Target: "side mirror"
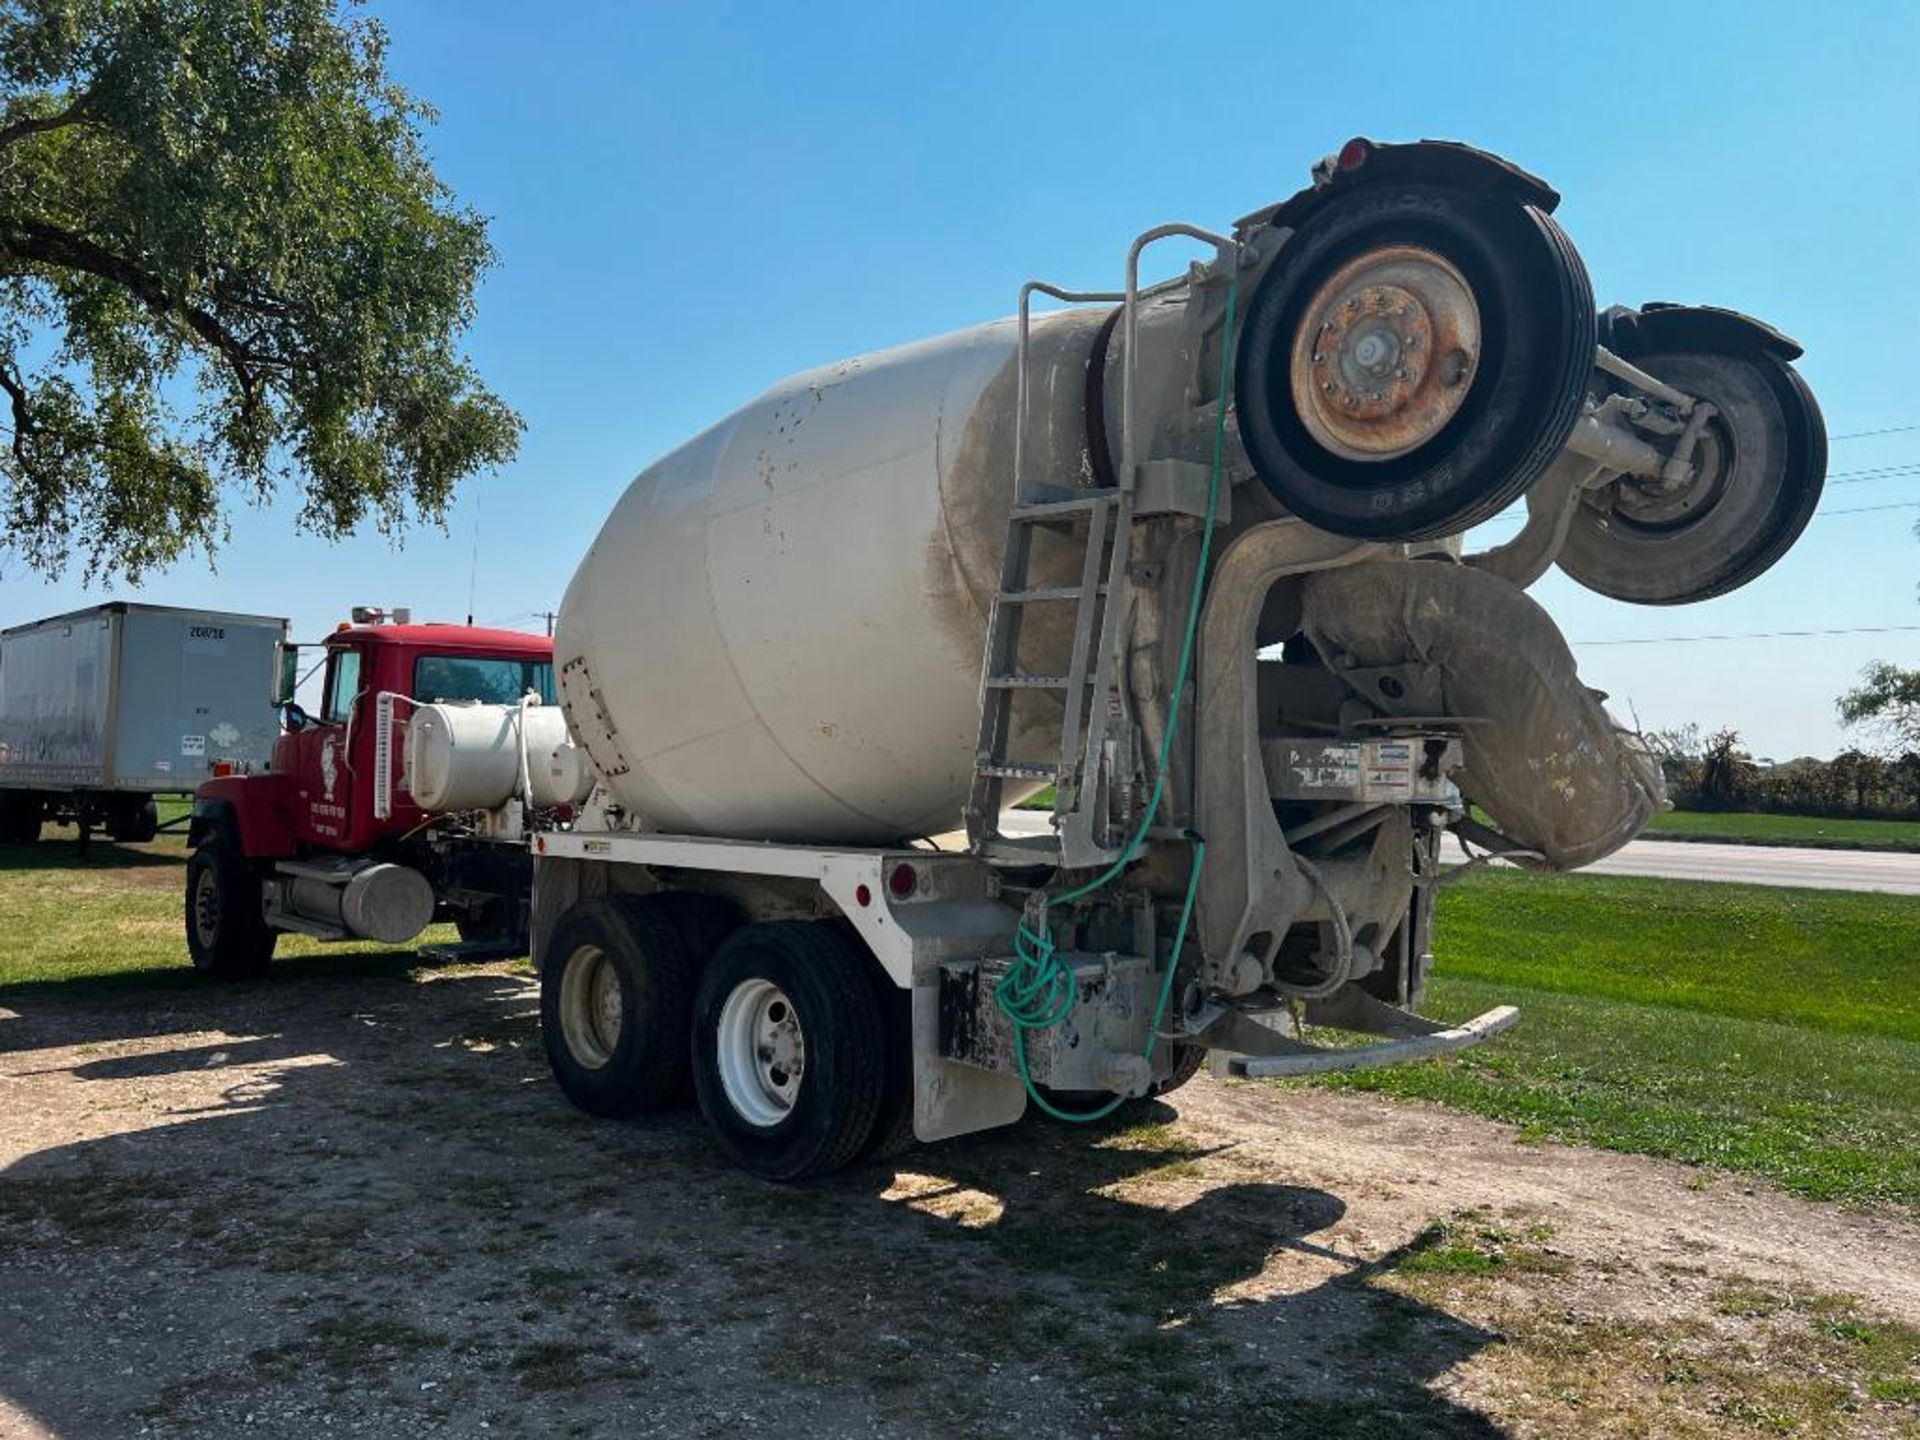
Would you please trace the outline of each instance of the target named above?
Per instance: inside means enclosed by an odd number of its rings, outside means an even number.
[[[291,733],[297,733],[305,728],[311,719],[301,706],[288,700],[283,706],[283,718],[286,729]]]
[[[277,670],[272,698],[272,704],[276,709],[292,705],[299,678],[299,646],[283,642],[277,646]]]

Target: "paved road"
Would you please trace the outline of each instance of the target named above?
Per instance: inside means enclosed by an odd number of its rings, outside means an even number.
[[[1585,869],[1593,873],[1920,895],[1920,854],[1638,840],[1630,843],[1614,855]],[[1002,819],[1005,834],[1045,833],[1046,815],[1029,811],[1009,811]],[[1448,837],[1445,857],[1456,862],[1462,858],[1457,843]]]
[[[1920,854],[1638,840],[1586,869],[1594,873],[1920,895]],[[1449,836],[1447,848],[1450,858],[1458,860],[1461,854]]]

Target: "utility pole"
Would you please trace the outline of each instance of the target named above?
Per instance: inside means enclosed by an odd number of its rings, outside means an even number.
[[[534,612],[545,620],[547,638],[552,639],[554,632],[554,627],[558,612],[550,611]]]

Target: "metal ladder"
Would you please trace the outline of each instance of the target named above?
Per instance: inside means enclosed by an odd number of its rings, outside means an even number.
[[[1086,867],[1119,859],[1127,837],[1109,833],[1110,789],[1131,776],[1137,729],[1126,716],[1118,685],[1134,597],[1130,565],[1138,472],[1134,433],[1135,337],[1139,301],[1190,282],[1184,275],[1142,291],[1138,283],[1139,255],[1156,240],[1180,235],[1211,243],[1220,257],[1238,256],[1238,242],[1192,226],[1177,223],[1148,230],[1129,249],[1124,292],[1074,292],[1036,280],[1019,291],[1013,495],[999,587],[989,617],[980,691],[980,722],[967,815],[969,840],[976,853],[993,860]],[[1070,304],[1121,303],[1123,347],[1120,463],[1113,487],[1084,489],[1032,485],[1025,472],[1029,382],[1030,301],[1036,292]],[[1066,674],[1037,674],[1020,669],[1021,625],[1030,606],[1072,603],[1075,617]],[[1010,755],[1014,699],[1021,690],[1050,690],[1064,695],[1060,750],[1054,756],[1024,757]],[[1051,836],[1005,836],[998,830],[1003,792],[1007,782],[1050,782],[1056,787]],[[1030,574],[1034,534],[1042,528],[1081,532],[1083,549],[1077,585],[1033,586]]]

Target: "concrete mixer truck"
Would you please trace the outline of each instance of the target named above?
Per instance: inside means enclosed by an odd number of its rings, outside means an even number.
[[[547,1054],[566,1097],[595,1115],[631,1116],[691,1093],[722,1148],[752,1173],[792,1181],[901,1145],[1010,1123],[1031,1107],[1076,1120],[1176,1088],[1206,1063],[1225,1076],[1294,1075],[1440,1054],[1486,1039],[1515,1018],[1505,1007],[1452,1027],[1420,1015],[1442,835],[1537,869],[1571,870],[1623,845],[1663,800],[1658,767],[1579,679],[1566,640],[1525,589],[1555,564],[1585,587],[1639,604],[1686,604],[1745,585],[1781,557],[1807,523],[1825,478],[1824,426],[1786,335],[1731,310],[1662,304],[1600,310],[1544,180],[1462,144],[1355,141],[1314,167],[1310,186],[1219,231],[1168,223],[1136,238],[1104,291],[1028,283],[1011,319],[809,371],[778,385],[640,473],[612,510],[565,592],[554,647],[565,740],[536,759],[586,796],[573,824],[534,833],[533,941]],[[461,800],[509,806],[534,786],[491,742],[464,750],[416,717],[411,765],[456,778],[489,769]],[[1202,258],[1166,283],[1141,283],[1142,254],[1166,241],[1198,246]],[[1526,521],[1505,544],[1469,552],[1464,532],[1522,499]],[[1045,833],[1003,828],[1004,807],[1051,785]]]

